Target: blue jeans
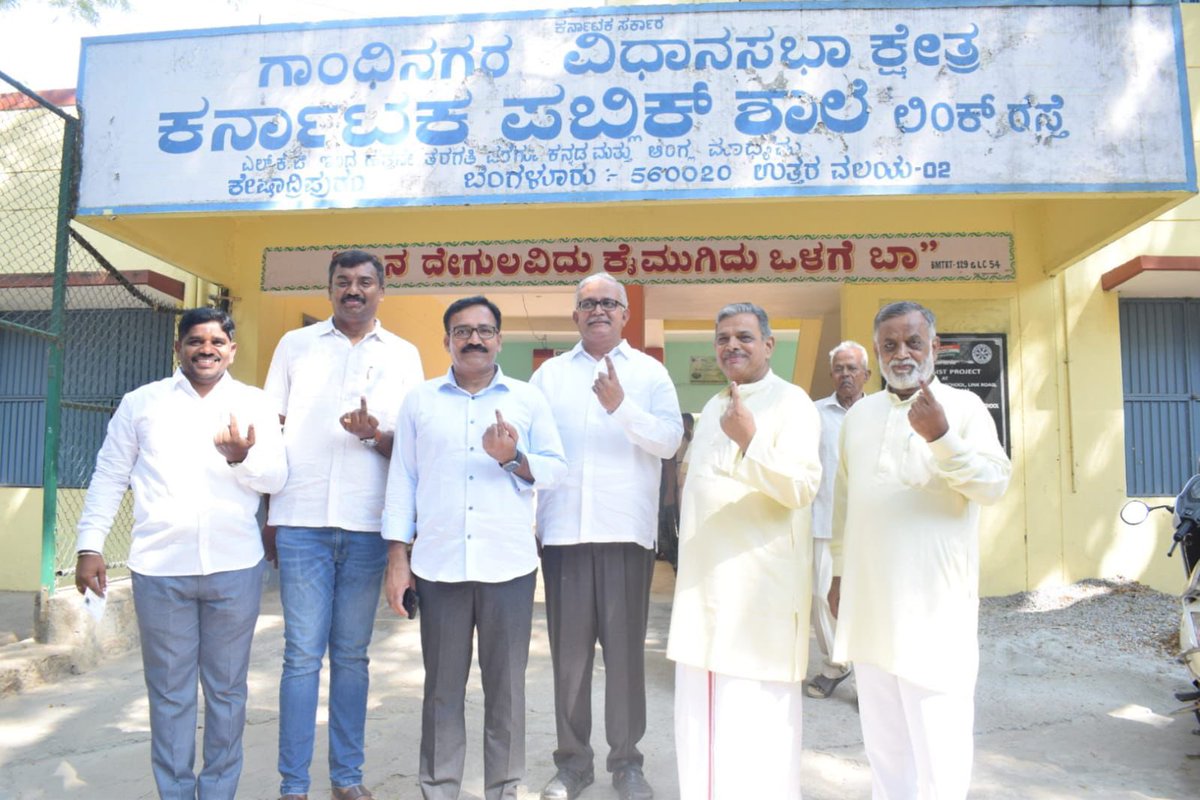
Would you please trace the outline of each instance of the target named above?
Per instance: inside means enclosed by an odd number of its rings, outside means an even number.
[[[254,567],[205,575],[177,576],[149,576],[133,572],[132,579],[150,711],[152,769],[160,798],[169,800],[234,800],[243,764],[243,732],[246,712],[247,678],[251,646],[262,590],[262,562]],[[197,778],[194,769],[197,716],[197,679],[201,685],[205,701],[202,770]]]
[[[322,660],[328,648],[330,667],[329,706],[329,772],[333,787],[344,787],[362,783],[366,710],[369,681],[367,656],[387,558],[387,544],[378,533],[357,532],[334,528],[306,528],[278,526],[276,543],[279,560],[280,587],[285,623],[285,649],[280,691],[279,753],[278,766],[281,777],[281,794],[304,794],[308,792]]]

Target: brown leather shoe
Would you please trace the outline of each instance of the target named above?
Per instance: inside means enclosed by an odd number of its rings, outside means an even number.
[[[363,784],[358,784],[346,787],[332,787],[332,800],[373,800],[374,796]]]

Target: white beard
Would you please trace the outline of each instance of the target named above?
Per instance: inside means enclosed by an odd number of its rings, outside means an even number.
[[[924,362],[919,366],[911,359],[894,360],[886,364],[880,363],[881,371],[889,387],[896,390],[903,391],[913,390],[918,388],[922,380],[927,382],[933,377],[935,364],[934,356],[931,352]],[[892,371],[895,365],[913,365],[917,368],[903,376]]]

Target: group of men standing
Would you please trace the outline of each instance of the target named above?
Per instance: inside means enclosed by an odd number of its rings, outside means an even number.
[[[933,374],[939,342],[933,313],[914,302],[884,305],[874,319],[874,348],[886,389],[864,397],[863,388],[870,374],[865,347],[845,341],[830,353],[834,394],[814,405],[804,392],[769,371],[774,341],[765,312],[753,305],[727,305],[717,316],[715,348],[729,386],[706,403],[695,432],[683,492],[679,564],[667,657],[676,661],[675,724],[681,800],[753,797],[800,799],[801,696],[828,697],[855,666],[862,731],[875,800],[957,800],[967,795],[973,758],[974,685],[978,667],[978,519],[980,506],[998,501],[1007,487],[1011,469],[990,414],[975,394],[940,383]],[[811,614],[823,658],[820,672],[804,684]]]
[[[605,273],[584,279],[575,290],[576,347],[542,364],[528,384],[505,376],[495,360],[502,344],[500,308],[481,295],[457,300],[443,314],[449,372],[425,382],[417,349],[382,328],[375,315],[384,294],[383,265],[367,252],[337,253],[328,268],[332,318],[284,335],[272,360],[264,392],[226,375],[236,351],[233,320],[215,308],[189,311],[179,320],[178,373],[127,394],[112,419],[79,525],[78,589],[105,592],[104,540],[127,486],[134,488],[134,538],[129,559],[150,704],[153,773],[162,798],[234,798],[240,771],[248,664],[265,558],[279,567],[286,640],[279,698],[280,800],[307,800],[322,659],[329,654],[329,769],[333,800],[371,798],[363,779],[369,645],[381,586],[396,613],[419,616],[425,680],[417,781],[426,800],[458,798],[466,754],[465,691],[476,640],[484,693],[484,779],[486,800],[517,797],[525,766],[525,684],[537,567],[542,569],[553,667],[557,748],[542,800],[574,800],[595,778],[591,687],[596,643],[604,658],[606,766],[621,800],[651,799],[638,744],[646,731],[645,640],[654,562],[662,459],[673,458],[684,434],[678,398],[666,368],[621,337],[630,313],[625,288]],[[969,778],[978,570],[977,505],[997,499],[1007,484],[1008,464],[981,402],[932,378],[937,339],[932,314],[916,304],[892,304],[875,319],[875,350],[889,389],[860,400],[869,372],[864,348],[845,342],[830,355],[836,394],[819,404],[769,370],[774,341],[765,311],[751,304],[733,304],[718,313],[714,348],[729,385],[704,407],[688,452],[681,506],[679,567],[667,654],[676,664],[675,727],[681,798],[800,797],[801,696],[828,697],[855,664],[875,798],[961,798]],[[197,678],[205,696],[204,769],[194,774]],[[810,612],[824,659],[823,670],[805,685]],[[261,494],[271,497],[261,537],[256,516]]]

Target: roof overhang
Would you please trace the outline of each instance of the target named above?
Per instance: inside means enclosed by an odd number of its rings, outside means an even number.
[[[1117,291],[1122,297],[1200,297],[1200,256],[1161,256],[1141,255],[1103,274],[1101,284],[1104,291]]]
[[[147,305],[128,291],[114,292],[111,288],[122,285],[117,277],[108,273],[68,273],[67,283],[70,309],[98,309],[143,308]],[[47,310],[51,309],[54,277],[51,273],[0,275],[0,311],[24,311]],[[181,306],[185,297],[185,286],[183,282],[150,270],[134,270],[120,273],[126,281],[153,301],[168,306]]]

